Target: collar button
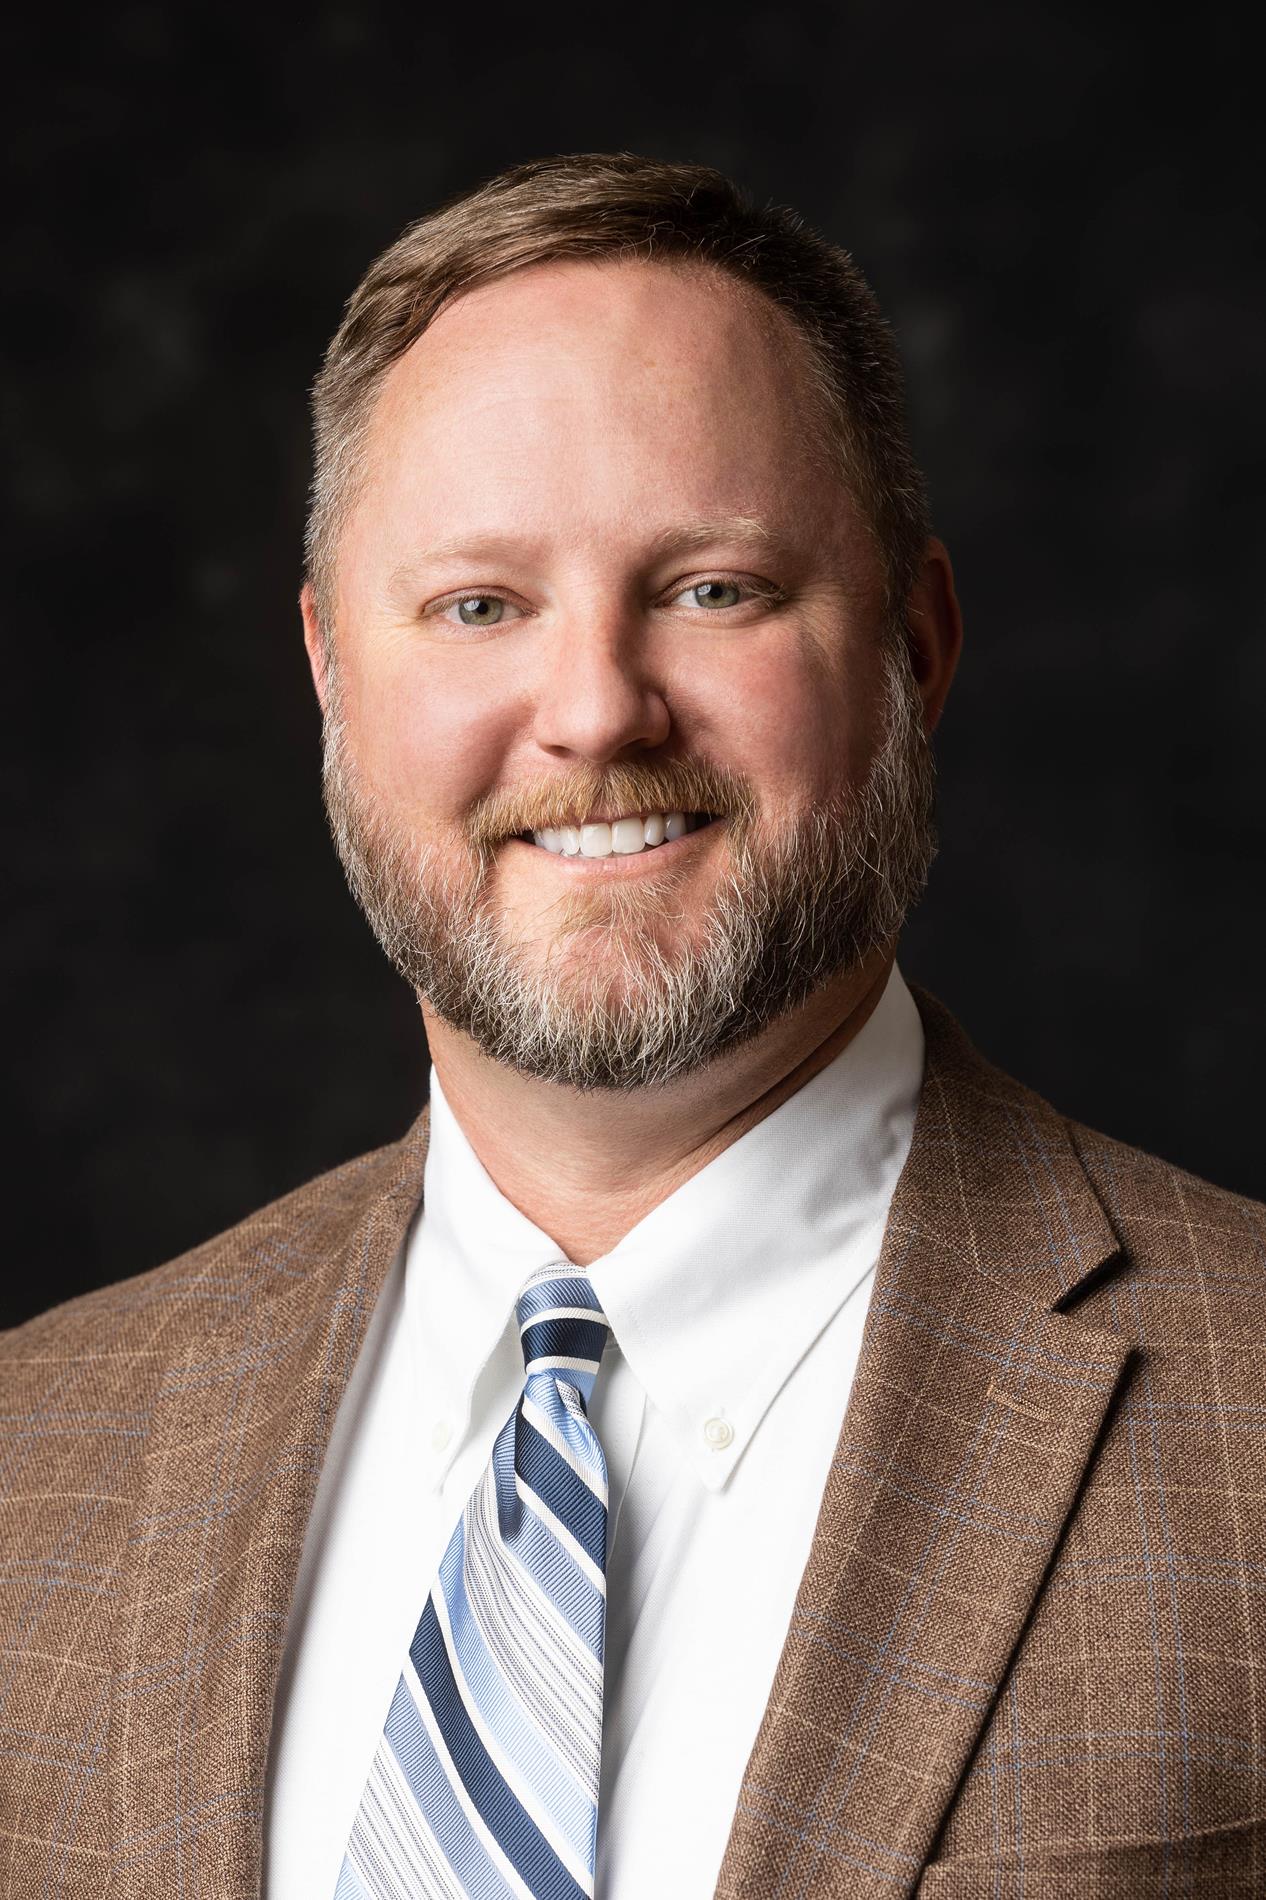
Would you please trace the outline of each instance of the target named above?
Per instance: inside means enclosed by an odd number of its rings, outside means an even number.
[[[734,1441],[734,1429],[728,1421],[721,1417],[715,1416],[707,1420],[703,1427],[703,1436],[710,1449],[717,1452],[727,1450]]]

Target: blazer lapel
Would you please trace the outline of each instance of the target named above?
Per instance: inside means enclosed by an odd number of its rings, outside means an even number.
[[[927,1035],[927,1064],[912,1149],[893,1200],[852,1393],[787,1640],[743,1786],[716,1893],[748,1899],[893,1896],[913,1891],[1019,1638],[1104,1424],[1129,1349],[1113,1335],[1081,1328],[1057,1309],[1118,1247],[1062,1122],[1040,1099],[985,1064],[940,1006],[918,993]]]
[[[259,1893],[264,1782],[273,1704],[295,1576],[331,1427],[371,1312],[420,1194],[427,1133],[426,1113],[402,1143],[302,1190],[191,1259],[187,1311],[218,1302],[231,1316],[220,1325],[168,1323],[176,1339],[149,1435],[143,1491],[134,1523],[116,1630],[117,1708],[112,1728],[112,1775],[120,1849],[110,1900],[244,1900]]]

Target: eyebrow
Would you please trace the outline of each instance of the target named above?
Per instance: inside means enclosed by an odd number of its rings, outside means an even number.
[[[651,544],[657,553],[667,554],[688,551],[719,541],[746,541],[779,551],[784,545],[784,539],[758,517],[737,515],[667,528],[654,537]]]
[[[649,552],[653,560],[692,551],[717,542],[746,542],[776,553],[786,549],[785,538],[756,516],[735,515],[664,527],[650,539]],[[457,535],[435,543],[408,559],[391,574],[392,585],[411,579],[423,568],[458,559],[479,560],[521,557],[537,545],[505,534]]]

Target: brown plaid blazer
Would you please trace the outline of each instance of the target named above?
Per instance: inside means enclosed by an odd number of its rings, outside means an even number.
[[[1097,1900],[1266,1893],[1266,1389],[1262,1381],[1266,1210],[1076,1126],[982,1060],[941,1007],[920,995],[929,1055],[913,1144],[890,1214],[855,1382],[786,1644],[738,1803],[717,1894],[750,1900],[919,1895],[922,1900]],[[425,1115],[400,1143],[336,1170],[171,1265],[59,1308],[0,1339],[0,1900],[246,1900],[260,1891],[262,1801],[272,1707],[294,1577],[330,1428],[380,1286],[418,1200],[427,1135]]]

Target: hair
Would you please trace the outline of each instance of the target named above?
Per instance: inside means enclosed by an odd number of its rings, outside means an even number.
[[[338,540],[356,496],[368,431],[381,381],[442,310],[471,289],[530,265],[568,260],[645,261],[710,266],[762,294],[808,344],[806,360],[819,413],[810,421],[872,532],[882,562],[888,616],[902,613],[929,531],[925,485],[908,441],[902,373],[894,339],[869,286],[848,253],[817,234],[789,207],[755,205],[725,174],[701,165],[661,162],[621,152],[554,156],[513,167],[410,225],[371,265],[349,300],[312,390],[314,466],[305,544],[306,568],[328,647],[331,633]]]

